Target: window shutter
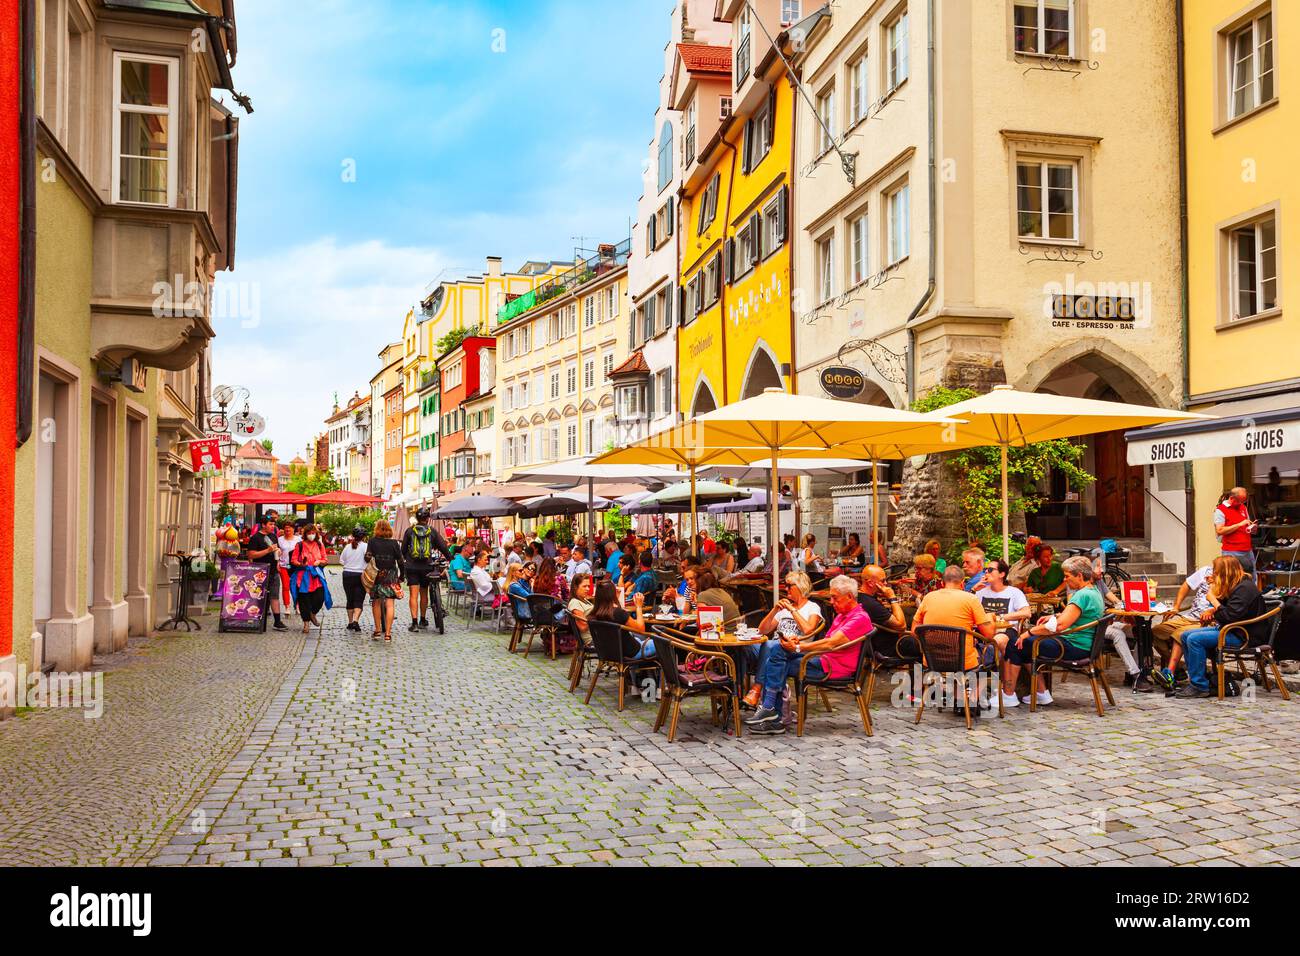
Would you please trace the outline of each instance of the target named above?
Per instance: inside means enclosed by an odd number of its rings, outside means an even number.
[[[714,297],[715,301],[721,297],[722,283],[722,252],[716,253],[717,267],[714,271],[715,280]]]
[[[734,275],[735,261],[735,244],[734,239],[728,238],[725,243],[724,248],[725,254],[723,258],[722,275],[723,282],[727,284],[731,283]]]
[[[662,320],[664,330],[666,331],[672,328],[674,291],[670,288],[664,299],[664,304]]]
[[[665,227],[666,236],[671,237],[674,231],[675,209],[675,204],[674,197],[670,196],[667,203],[665,220],[666,228]]]
[[[768,102],[768,116],[766,148],[770,150],[774,141],[774,131],[776,123],[776,89],[775,82],[769,91]]]
[[[687,308],[687,289],[685,285],[677,289],[678,307],[678,318],[681,322],[688,313]]]
[[[750,160],[753,137],[754,126],[753,119],[751,118],[745,121],[741,153],[742,163],[742,171],[747,174],[750,170],[751,166]]]
[[[750,249],[750,264],[758,263],[760,257],[761,227],[761,215],[756,212],[751,216],[750,223],[750,234],[751,238]]]
[[[647,250],[652,250],[656,247],[655,222],[653,215],[646,224],[646,234]]]
[[[777,213],[777,223],[778,241],[782,243],[786,242],[787,232],[789,198],[789,186],[787,185],[782,187],[778,204]]]

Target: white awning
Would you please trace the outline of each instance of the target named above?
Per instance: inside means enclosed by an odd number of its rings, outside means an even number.
[[[1212,458],[1226,458],[1300,451],[1300,407],[1296,407],[1293,393],[1219,404],[1199,411],[1218,416],[1213,420],[1172,424],[1128,431],[1127,463],[1136,466],[1154,465]]]

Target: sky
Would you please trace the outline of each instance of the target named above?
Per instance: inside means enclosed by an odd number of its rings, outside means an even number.
[[[246,387],[282,462],[303,453],[334,405],[369,387],[383,345],[400,339],[403,317],[436,281],[483,273],[486,256],[501,255],[508,270],[529,259],[570,259],[575,246],[619,241],[629,235],[652,133],[673,0],[505,0],[447,3],[430,0],[312,0],[242,0],[237,6],[239,41],[235,88],[251,97],[255,113],[240,120],[236,269],[219,276],[214,310],[213,383]]]

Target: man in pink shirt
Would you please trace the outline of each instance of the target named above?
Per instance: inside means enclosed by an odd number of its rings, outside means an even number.
[[[872,632],[874,626],[870,618],[858,602],[858,585],[856,580],[846,575],[839,575],[830,582],[830,599],[835,615],[822,640],[803,641],[796,635],[782,636],[778,644],[772,648],[758,676],[758,682],[763,688],[762,704],[746,722],[752,734],[777,735],[786,732],[781,712],[782,692],[789,677],[797,675],[801,660],[806,656],[816,658],[809,662],[806,675],[814,680],[826,677],[839,680],[853,675],[866,642],[849,647],[843,646]]]

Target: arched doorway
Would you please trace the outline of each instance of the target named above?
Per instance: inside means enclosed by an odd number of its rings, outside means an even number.
[[[1144,538],[1147,533],[1147,482],[1144,468],[1128,465],[1123,429],[1077,437],[1074,441],[1085,448],[1081,466],[1097,480],[1079,493],[1071,492],[1063,475],[1050,473],[1038,486],[1046,501],[1037,514],[1026,516],[1029,530],[1048,538],[1092,541],[1104,537]],[[1164,405],[1158,392],[1159,380],[1135,357],[1106,355],[1099,351],[1087,351],[1064,360],[1038,381],[1017,383],[1023,388],[1065,396],[1148,405]]]
[[[768,388],[777,388],[785,391],[785,384],[779,368],[771,351],[761,341],[755,347],[748,364],[740,398],[747,399],[758,395]]]
[[[716,398],[706,379],[701,379],[697,384],[695,394],[692,402],[690,416],[695,417],[717,409],[718,405]]]

